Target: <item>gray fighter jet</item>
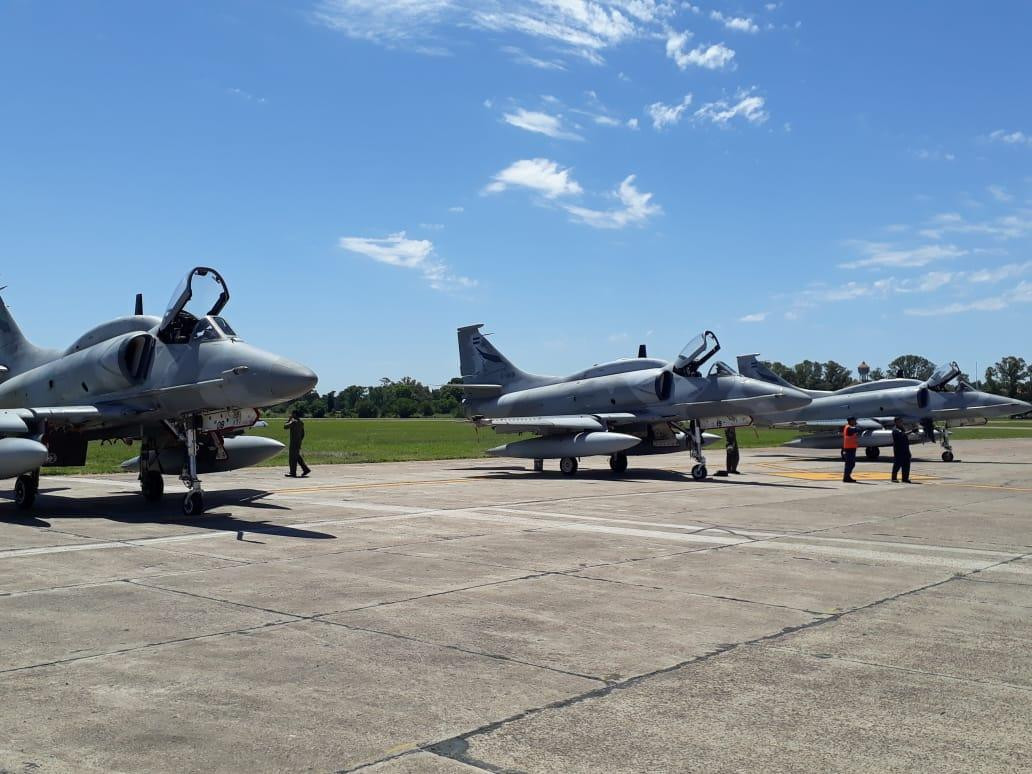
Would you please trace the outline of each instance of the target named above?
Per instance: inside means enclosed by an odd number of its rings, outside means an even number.
[[[628,455],[656,454],[689,450],[696,463],[691,470],[694,480],[707,478],[703,429],[747,425],[754,414],[789,410],[807,405],[811,398],[797,389],[741,377],[723,363],[714,363],[705,377],[700,369],[721,348],[714,334],[708,330],[689,344],[673,362],[645,357],[605,362],[563,378],[529,374],[516,367],[490,343],[477,324],[457,329],[465,413],[479,426],[488,426],[500,433],[533,433],[536,437],[510,443],[488,450],[493,455],[534,459],[535,470],[543,470],[543,459],[560,459],[560,472],[572,476],[577,470],[579,456],[608,455],[612,471],[619,473],[627,469]]]
[[[1018,414],[1029,410],[1032,405],[1022,401],[979,391],[958,378],[961,372],[956,362],[941,366],[925,381],[910,379],[887,379],[858,384],[835,391],[805,390],[813,400],[808,406],[790,411],[768,414],[757,418],[757,423],[771,426],[804,428],[815,432],[784,444],[800,448],[841,449],[841,431],[848,417],[855,416],[862,431],[858,440],[869,460],[880,457],[880,446],[892,446],[891,427],[895,416],[903,416],[912,443],[939,442],[943,449],[941,457],[944,462],[953,462],[954,456],[949,437],[949,427],[986,424],[989,418]],[[753,355],[738,356],[739,370],[744,374],[770,383],[788,387],[792,385],[772,372]]]
[[[88,442],[97,439],[140,440],[140,455],[125,464],[138,469],[143,496],[149,501],[162,498],[164,473],[177,473],[187,488],[182,510],[188,515],[202,514],[204,506],[199,474],[253,466],[284,448],[276,440],[241,435],[259,420],[257,409],[302,396],[313,388],[318,379],[311,369],[244,343],[221,314],[230,297],[225,281],[216,270],[201,266],[190,271],[174,294],[163,318],[143,314],[142,297],[137,296],[136,314],[111,320],[88,331],[64,351],[41,349],[29,343],[0,299],[0,478],[16,477],[15,502],[22,510],[32,508],[38,489],[41,466],[84,466]],[[207,289],[218,296],[207,312],[190,311]]]

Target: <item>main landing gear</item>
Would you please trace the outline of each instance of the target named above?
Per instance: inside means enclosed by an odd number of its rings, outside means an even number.
[[[39,469],[19,475],[16,480],[14,493],[16,506],[22,510],[27,510],[31,509],[34,503],[38,492],[39,484]]]
[[[618,452],[611,455],[609,459],[609,464],[612,471],[617,474],[620,474],[626,471],[628,467],[628,459],[626,454],[622,452]]]
[[[571,476],[576,474],[578,467],[578,462],[576,458],[572,457],[564,457],[560,459],[559,468],[564,475]]]
[[[865,455],[868,460],[877,460],[880,456],[881,452],[879,447],[872,446],[865,448]]]

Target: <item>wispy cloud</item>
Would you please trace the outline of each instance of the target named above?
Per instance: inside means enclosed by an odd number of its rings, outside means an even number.
[[[757,125],[762,124],[769,119],[769,114],[765,108],[765,99],[755,94],[750,90],[738,90],[734,101],[723,99],[704,104],[694,114],[695,119],[701,121],[708,121],[721,126],[725,126],[734,119],[739,118],[750,124]]]
[[[634,185],[635,175],[630,175],[620,183],[613,195],[621,205],[611,209],[599,210],[567,204],[562,207],[576,220],[596,228],[607,229],[619,229],[631,225],[640,225],[653,216],[662,212],[661,206],[652,202],[652,194],[639,191]]]
[[[247,102],[253,102],[259,104],[263,104],[267,101],[265,97],[259,96],[241,88],[233,87],[226,90],[227,93],[237,98]]]
[[[1014,196],[1008,193],[1002,186],[996,185],[990,185],[986,189],[996,201],[1003,203],[1008,203],[1014,200]]]
[[[577,140],[583,140],[583,137],[564,127],[562,115],[552,115],[544,112],[527,110],[519,107],[515,112],[503,114],[503,120],[513,126],[531,132],[543,134],[554,139]]]
[[[989,138],[991,141],[1014,145],[1023,145],[1032,146],[1032,135],[1026,133],[1022,131],[1016,131],[996,130],[990,133]]]
[[[721,43],[707,45],[701,45],[689,50],[688,45],[693,35],[688,31],[679,32],[671,30],[667,35],[666,46],[666,54],[681,70],[685,70],[693,66],[713,70],[734,68],[735,51]]]
[[[716,10],[710,12],[710,18],[723,24],[727,29],[735,31],[744,32],[752,34],[759,32],[759,28],[751,18],[745,17],[741,17],[727,16]]]
[[[966,255],[969,251],[953,245],[923,245],[907,248],[885,243],[859,241],[852,243],[864,257],[839,264],[840,268],[850,269],[880,267],[921,267],[937,261],[952,259]]]
[[[692,101],[692,95],[687,93],[679,103],[668,105],[660,102],[656,102],[651,104],[646,107],[646,112],[652,120],[653,127],[658,130],[662,130],[667,127],[679,123],[685,111]]]
[[[980,311],[985,312],[1001,311],[1014,304],[1025,303],[1032,303],[1032,282],[1023,281],[1014,287],[1000,294],[981,298],[970,301],[960,301],[948,304],[917,308],[909,308],[905,310],[906,314],[914,316],[938,316]]]
[[[1032,210],[1025,208],[1017,208],[1009,213],[982,220],[972,221],[957,212],[940,213],[932,217],[918,233],[928,239],[942,239],[946,234],[963,235],[984,235],[1000,240],[1007,240],[1019,238],[1032,234]]]
[[[549,59],[534,56],[528,53],[521,48],[514,46],[502,46],[501,51],[509,56],[514,62],[543,70],[565,70],[567,65],[560,59],[555,58]]]
[[[757,313],[749,314],[739,318],[739,322],[750,323],[756,323],[765,321],[768,315],[768,312],[759,312]]]
[[[471,288],[478,284],[475,280],[453,274],[445,263],[436,257],[433,243],[429,240],[415,240],[406,238],[406,233],[402,231],[381,238],[359,237],[343,237],[339,239],[339,246],[345,250],[385,264],[420,272],[432,288],[440,290]]]
[[[911,151],[912,155],[919,160],[926,161],[955,161],[955,154],[938,149],[920,148],[915,150]]]
[[[483,191],[487,193],[500,193],[511,187],[520,187],[532,190],[549,199],[579,194],[583,191],[582,187],[573,179],[569,168],[560,168],[557,162],[543,158],[519,160],[497,173]]]

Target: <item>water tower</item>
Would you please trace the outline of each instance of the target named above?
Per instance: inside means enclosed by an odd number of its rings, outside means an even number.
[[[865,382],[869,381],[869,377],[870,367],[864,360],[857,366],[857,371],[861,382]]]

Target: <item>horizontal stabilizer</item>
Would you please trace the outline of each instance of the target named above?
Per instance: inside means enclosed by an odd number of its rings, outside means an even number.
[[[464,392],[470,396],[480,398],[495,397],[501,395],[503,387],[499,384],[458,384]]]

